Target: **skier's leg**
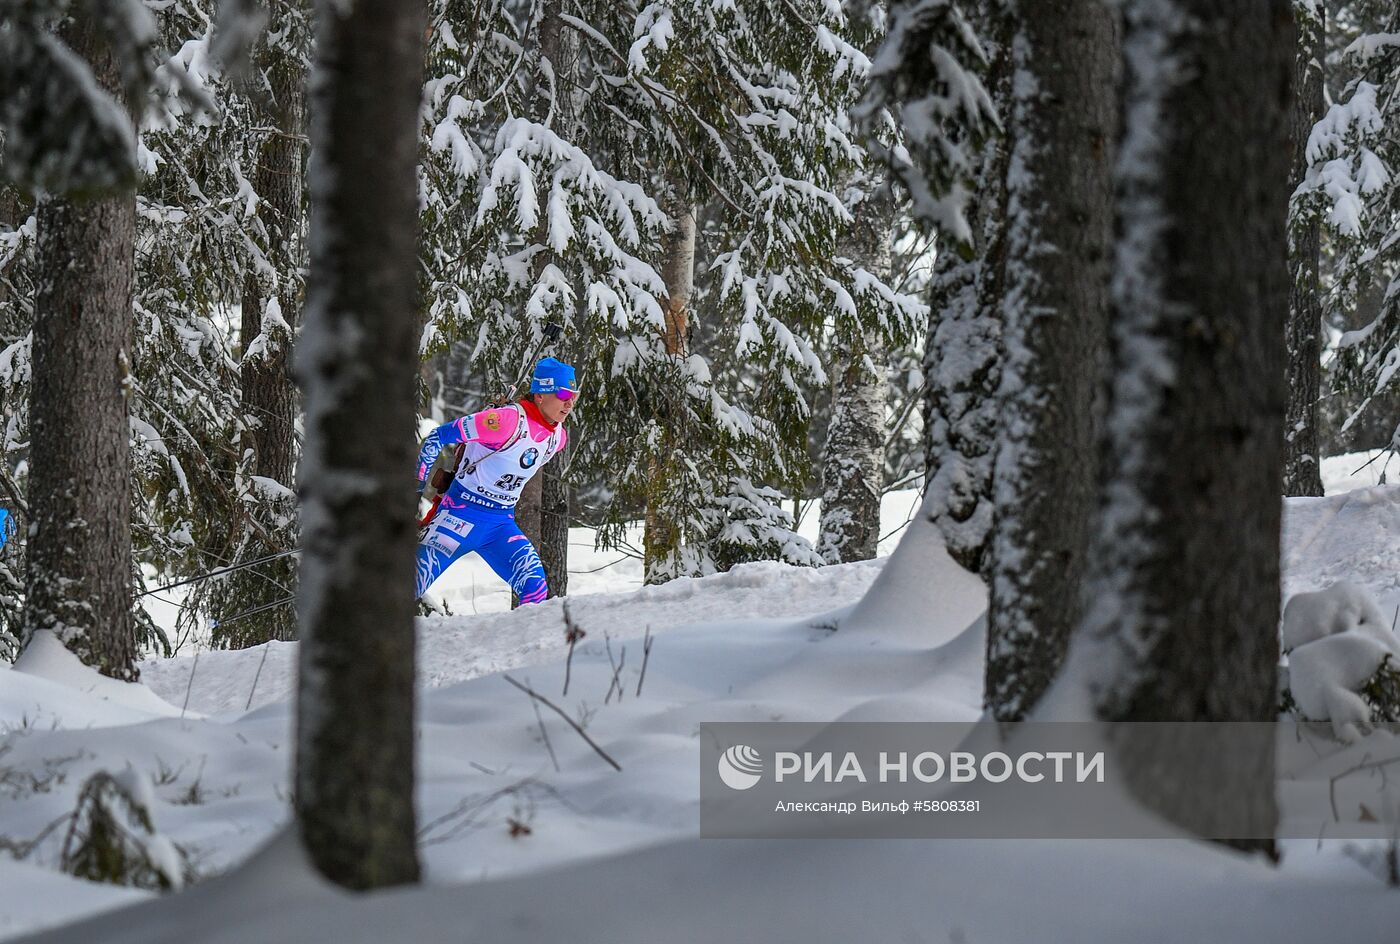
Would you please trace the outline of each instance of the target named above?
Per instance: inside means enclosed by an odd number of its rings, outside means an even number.
[[[538,554],[532,545],[511,519],[510,525],[502,528],[476,550],[498,576],[507,582],[523,604],[541,603],[550,595],[543,566]]]
[[[451,564],[477,548],[479,543],[489,538],[489,528],[460,515],[445,512],[439,514],[427,527],[419,541],[417,555],[416,597],[421,597]]]

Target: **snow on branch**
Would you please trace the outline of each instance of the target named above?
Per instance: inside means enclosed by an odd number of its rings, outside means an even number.
[[[193,107],[208,108],[209,100],[182,69],[165,69],[157,78],[156,22],[141,0],[20,2],[8,0],[0,5],[6,28],[0,31],[0,125],[5,144],[4,176],[15,182],[44,191],[108,189],[132,184],[138,171],[134,115],[141,115],[149,105],[148,92],[158,84],[171,94],[184,97]],[[99,82],[91,65],[65,41],[87,32],[111,47],[122,97],[132,104],[130,110]]]
[[[979,74],[986,68],[986,54],[956,0],[916,0],[891,10],[889,32],[870,66],[870,88],[852,115],[871,132],[892,138],[887,144],[877,140],[871,147],[912,195],[915,216],[960,244],[969,245],[973,236],[964,212],[975,169],[974,158],[977,148],[998,123],[994,106]]]

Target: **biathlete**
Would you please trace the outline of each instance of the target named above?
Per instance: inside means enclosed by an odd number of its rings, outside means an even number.
[[[517,402],[477,412],[436,428],[425,440],[420,451],[418,473],[420,493],[426,484],[440,454],[446,447],[456,451],[457,460],[451,480],[422,533],[417,551],[416,595],[420,597],[453,562],[475,551],[525,604],[544,602],[550,592],[539,554],[515,523],[515,506],[526,483],[567,445],[568,437],[563,424],[576,403],[575,370],[553,357],[541,359],[533,372],[529,394]]]

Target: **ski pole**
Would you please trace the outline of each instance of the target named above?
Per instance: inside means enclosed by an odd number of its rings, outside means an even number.
[[[236,571],[262,563],[300,553],[300,548],[289,550],[268,555],[252,560],[214,570],[204,574],[140,592],[134,596],[138,598],[158,592],[197,582],[227,573]]]
[[[295,595],[257,606],[241,612],[222,620],[211,620],[210,629],[245,618],[270,609],[282,606],[295,601]]]

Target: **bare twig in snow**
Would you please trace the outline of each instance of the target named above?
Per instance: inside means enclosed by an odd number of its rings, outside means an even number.
[[[650,653],[654,639],[650,633],[650,628],[648,623],[645,631],[643,643],[643,660],[638,680],[635,697],[640,696],[648,662]]]
[[[623,696],[623,688],[620,677],[622,671],[625,665],[626,648],[624,644],[621,650],[618,664],[613,677],[612,684],[615,688],[620,703]],[[605,697],[605,704],[608,702]]]
[[[550,708],[567,721],[572,728],[605,760],[615,769],[620,772],[623,768],[609,755],[572,719],[561,709],[548,699],[508,675],[503,675],[502,678],[531,697]]]
[[[566,672],[562,696],[567,695],[571,674],[571,664],[575,647],[578,641],[587,634],[573,621],[567,601],[563,605],[563,612],[566,628],[566,640],[569,645],[569,651],[566,660]]]
[[[541,733],[542,739],[551,759],[555,771],[559,772],[560,768],[554,751],[546,730],[539,708],[538,702],[532,699],[531,703],[534,710]]]
[[[245,712],[250,710],[255,691],[264,665],[270,648],[270,645],[264,645],[264,650],[252,684],[245,708]]]
[[[537,795],[549,797],[567,808],[571,806],[557,790],[532,778],[528,778],[484,795],[472,795],[465,798],[453,809],[424,825],[418,833],[421,848],[449,841],[467,830],[484,824],[480,822],[480,817],[499,801],[508,797],[519,800],[523,797],[528,804],[528,811],[532,814]],[[519,821],[519,815],[506,817],[508,829],[511,821]],[[449,827],[438,835],[429,835],[443,826]]]
[[[196,651],[187,685],[187,689],[184,701],[182,705],[181,718],[184,718],[191,692],[193,680],[197,669],[198,659],[199,653]]]
[[[1353,774],[1369,771],[1380,773],[1381,781],[1381,790],[1383,794],[1388,787],[1388,768],[1392,765],[1400,762],[1400,757],[1391,757],[1380,759],[1373,759],[1369,752],[1362,756],[1361,761],[1351,767],[1340,772],[1329,778],[1329,798],[1332,812],[1335,822],[1341,822],[1340,814],[1337,806],[1336,787],[1338,782]]]
[[[605,633],[605,645],[610,664],[613,670],[609,687],[605,696],[604,705],[608,704],[614,688],[618,691],[620,702],[622,692],[619,678],[623,663],[625,663],[625,645],[621,654],[622,662],[615,662],[610,645],[610,639]]]

